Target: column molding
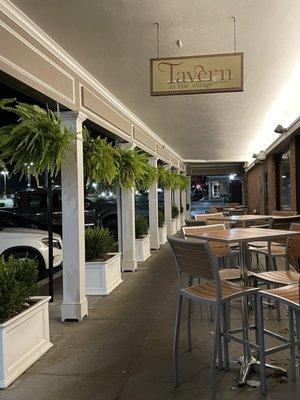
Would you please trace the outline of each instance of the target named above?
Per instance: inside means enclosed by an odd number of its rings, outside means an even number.
[[[157,181],[150,186],[148,200],[149,198],[149,222],[150,244],[150,249],[159,249],[160,245],[159,240],[158,217],[158,185]],[[158,159],[157,157],[149,157],[148,161],[151,166],[157,167],[157,163]]]
[[[83,155],[82,124],[86,117],[83,113],[70,111],[60,113],[61,124],[76,133],[76,138],[67,153],[62,168],[61,180],[62,190],[62,211],[64,256],[63,279],[63,301],[61,307],[61,317],[62,321],[69,320],[76,320],[81,321],[88,313],[88,308],[87,299],[85,295],[85,243],[84,220],[84,190],[83,167]]]
[[[121,229],[118,231],[121,232],[121,237],[119,241],[121,249],[122,255],[121,263],[122,271],[135,271],[137,268],[136,252],[135,237],[135,188],[128,189],[124,189],[120,188],[120,201],[118,205],[120,208],[120,215]],[[137,146],[133,143],[120,143],[119,146],[126,149],[133,149]]]

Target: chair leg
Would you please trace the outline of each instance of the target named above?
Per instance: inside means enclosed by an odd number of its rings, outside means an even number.
[[[180,328],[181,317],[182,307],[182,301],[183,299],[181,294],[179,294],[178,301],[175,326],[174,338],[173,349],[174,369],[174,377],[175,387],[178,387],[180,378],[179,376],[179,372],[178,351],[178,347]]]
[[[223,335],[224,355],[224,367],[227,372],[229,369],[229,358],[228,339],[226,336],[227,333],[229,329],[228,328],[228,320],[230,320],[230,315],[228,312],[228,305],[226,301],[222,306],[223,308]]]
[[[218,334],[219,336],[220,318],[221,311],[220,309],[220,305],[215,305],[214,308],[215,312],[215,316],[214,320],[215,320],[214,332],[212,348],[211,359],[211,399],[214,400],[216,399],[216,364],[217,355],[218,351],[219,339]]]
[[[296,335],[298,343],[298,373],[300,377],[300,311],[295,311],[296,327]]]
[[[260,368],[260,388],[261,394],[266,395],[267,393],[266,377],[265,358],[265,352],[264,333],[263,310],[263,305],[262,298],[258,293],[257,298],[257,331],[259,350],[258,349],[259,354]]]
[[[291,347],[290,348],[291,370],[291,381],[293,381],[296,379],[295,364],[296,366],[295,349],[295,337],[293,309],[292,307],[289,307],[289,325],[290,343]]]
[[[190,351],[192,350],[192,346],[191,329],[191,320],[192,306],[192,302],[189,298],[188,303],[188,310],[187,327],[187,333],[188,347],[188,351]]]

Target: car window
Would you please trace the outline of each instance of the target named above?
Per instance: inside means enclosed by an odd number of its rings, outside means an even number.
[[[44,194],[29,194],[28,197],[28,205],[30,209],[45,209],[47,208],[46,197]]]
[[[1,213],[0,216],[0,228],[7,228],[16,227],[27,228],[31,228],[35,227],[35,223],[22,217],[12,214]]]

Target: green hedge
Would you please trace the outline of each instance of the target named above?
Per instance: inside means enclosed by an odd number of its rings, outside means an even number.
[[[16,259],[12,256],[5,262],[4,258],[0,258],[0,323],[1,323],[9,319],[23,311],[26,307],[26,300],[36,292],[36,281],[38,273],[37,264],[35,260],[23,259]]]

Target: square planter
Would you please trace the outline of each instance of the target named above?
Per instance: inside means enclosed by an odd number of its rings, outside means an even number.
[[[167,241],[167,226],[165,225],[161,226],[163,227],[158,227],[158,231],[159,241],[160,244],[165,244]]]
[[[150,250],[150,235],[148,235],[143,238],[139,239],[135,239],[136,247],[136,257],[137,261],[144,261],[148,259],[151,255]]]
[[[48,304],[51,297],[45,296],[33,297],[29,299],[35,303],[27,309],[0,325],[0,388],[6,388],[54,345],[50,342],[49,331],[49,319]]]
[[[121,253],[108,253],[111,257],[105,261],[93,261],[85,263],[85,281],[86,295],[107,295],[123,282],[121,276]]]
[[[171,223],[168,228],[168,236],[171,236],[176,234],[177,230],[177,220],[172,218]]]

